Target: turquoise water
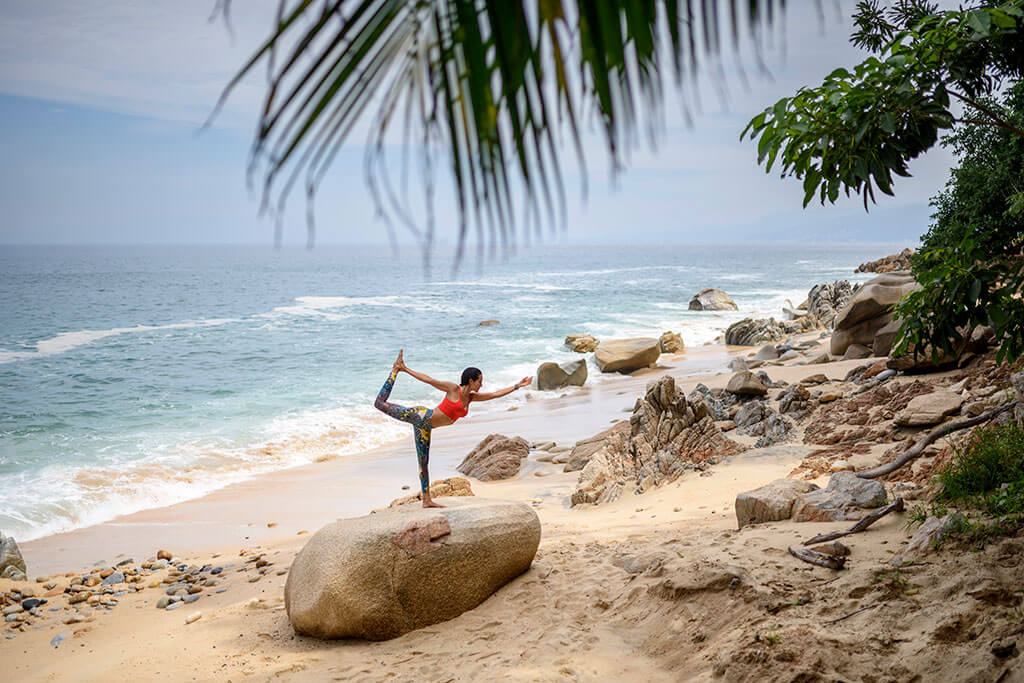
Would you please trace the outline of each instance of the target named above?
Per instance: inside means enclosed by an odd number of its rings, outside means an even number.
[[[363,247],[322,247],[312,252],[250,248],[147,247],[143,248],[4,248],[0,250],[0,486],[5,493],[0,529],[25,540],[102,521],[124,513],[189,499],[258,473],[353,453],[408,436],[406,427],[373,410],[371,404],[400,346],[410,366],[439,378],[456,379],[465,365],[482,368],[486,388],[499,388],[533,372],[540,362],[575,357],[561,345],[567,333],[589,332],[602,339],[680,332],[689,347],[714,341],[730,323],[747,316],[779,316],[787,298],[797,305],[816,282],[852,276],[855,265],[891,252],[885,247],[559,247],[536,248],[506,263],[478,265],[468,260],[453,277],[449,258],[437,255],[428,278],[419,252]],[[690,296],[706,286],[725,289],[739,305],[739,312],[701,313],[687,311]],[[434,405],[440,397],[427,386],[402,384],[400,403]],[[591,368],[591,381],[615,381]],[[494,317],[499,325],[480,327],[478,322]]]

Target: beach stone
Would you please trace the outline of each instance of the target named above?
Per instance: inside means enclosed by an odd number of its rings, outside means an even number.
[[[853,343],[847,347],[843,355],[843,360],[856,360],[871,357],[872,353],[872,349],[867,346],[861,344]]]
[[[882,482],[858,478],[853,472],[843,471],[832,474],[826,488],[804,494],[795,501],[792,512],[792,519],[797,522],[814,522],[851,520],[861,518],[863,509],[882,507],[887,501],[887,494]]]
[[[0,578],[7,578],[20,581],[27,580],[27,570],[25,562],[14,538],[10,536],[7,536],[0,532]]]
[[[767,387],[760,377],[748,371],[736,373],[729,381],[725,389],[734,394],[749,396],[764,396],[767,392]]]
[[[608,441],[617,435],[628,434],[629,430],[629,420],[623,420],[616,423],[611,427],[593,436],[576,442],[570,452],[566,461],[564,471],[569,472],[582,470],[593,455],[607,445]]]
[[[959,411],[963,403],[963,398],[958,394],[944,390],[918,396],[911,399],[905,408],[896,414],[894,422],[900,426],[925,426],[939,423],[948,416]]]
[[[960,513],[951,513],[940,518],[929,516],[911,538],[906,546],[890,560],[892,565],[899,566],[909,561],[914,561],[933,551],[946,537],[956,525],[963,522],[965,518]]]
[[[201,598],[201,594],[192,594],[183,598],[182,601],[185,604],[189,604],[193,603],[197,601]]]
[[[955,355],[942,350],[939,353],[937,359],[933,359],[932,347],[928,345],[915,357],[912,348],[908,348],[907,353],[903,355],[895,357],[890,353],[887,363],[888,368],[899,372],[912,373],[931,372],[949,366],[956,365],[958,360]]]
[[[529,443],[520,437],[509,437],[498,434],[490,434],[477,444],[456,469],[461,473],[485,481],[490,481],[511,478],[518,473],[522,460],[529,455]]]
[[[685,350],[685,345],[680,334],[674,333],[671,331],[666,331],[659,338],[660,351],[663,353],[679,353]]]
[[[754,360],[775,360],[779,358],[780,354],[775,345],[769,344],[762,347],[754,356]]]
[[[729,362],[728,367],[729,369],[735,372],[740,372],[745,371],[750,369],[750,367],[747,362],[747,361],[741,358],[734,358]]]
[[[910,269],[911,265],[910,260],[915,251],[909,248],[905,248],[900,253],[886,256],[874,261],[870,261],[862,264],[857,268],[855,272],[870,272],[885,273],[895,271],[905,271]]]
[[[537,368],[536,377],[537,389],[545,391],[559,389],[568,386],[583,386],[587,378],[587,367],[585,359],[579,359],[560,364],[552,362],[544,362]]]
[[[193,623],[201,618],[201,612],[196,612],[191,614],[187,617],[185,621],[186,625]]]
[[[855,466],[849,462],[845,460],[838,460],[831,463],[830,468],[830,472],[849,471],[855,471]]]
[[[285,587],[285,608],[295,632],[320,638],[359,638],[381,641],[452,618],[480,604],[501,586],[529,569],[540,542],[541,528],[536,512],[527,504],[501,500],[453,498],[444,501],[448,507],[440,509],[392,508],[376,515],[340,520],[328,525],[313,535],[294,560]]]
[[[575,352],[587,353],[595,351],[599,345],[599,341],[591,335],[587,334],[571,334],[566,336],[564,344]]]
[[[581,471],[571,498],[573,504],[599,504],[615,500],[628,485],[639,493],[673,480],[685,472],[703,468],[719,459],[744,450],[741,445],[725,437],[717,427],[706,403],[701,399],[690,402],[671,376],[666,375],[649,384],[644,397],[637,399],[629,423],[629,432],[615,434],[593,455]]]
[[[181,608],[185,603],[181,601],[172,601],[165,607],[165,611],[172,611],[176,609]]]
[[[813,546],[809,549],[822,553],[838,557],[850,556],[851,552],[850,548],[839,541],[833,541]]]
[[[801,353],[795,350],[790,350],[783,352],[777,359],[782,362],[786,362],[797,359],[802,357]]]
[[[165,560],[169,562],[173,557],[171,553],[166,550],[162,549],[158,551],[156,556],[158,560]]]
[[[598,346],[594,356],[601,372],[619,372],[626,373],[651,366],[657,361],[661,353],[659,340],[651,338],[633,338],[635,339],[616,340],[604,342]]]
[[[735,506],[738,528],[763,522],[784,520],[790,517],[794,503],[799,496],[819,489],[816,485],[808,481],[782,478],[751,491],[738,494],[735,501]]]
[[[737,306],[727,293],[721,290],[712,288],[707,288],[702,290],[692,297],[689,303],[688,310],[705,311],[730,310],[738,310]]]
[[[863,284],[836,315],[834,331],[830,343],[831,355],[842,356],[851,344],[858,344],[868,347],[872,345],[877,334],[894,319],[891,309],[902,297],[920,287],[909,272],[892,272],[874,278]]]
[[[122,572],[118,571],[110,574],[104,578],[100,585],[103,586],[107,586],[125,582],[125,576]]]
[[[499,324],[500,321],[496,319],[489,319],[478,322],[478,326],[491,326]]]
[[[892,320],[876,332],[871,346],[873,355],[880,357],[885,357],[889,355],[892,349],[900,325],[898,321]]]

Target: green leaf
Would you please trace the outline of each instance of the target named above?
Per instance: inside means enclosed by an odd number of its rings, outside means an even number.
[[[967,23],[974,31],[982,37],[989,37],[991,26],[991,17],[983,8],[978,10],[970,11],[967,16]]]
[[[895,133],[896,127],[895,119],[892,114],[888,112],[883,112],[879,118],[879,123],[881,127],[886,133],[891,134]]]

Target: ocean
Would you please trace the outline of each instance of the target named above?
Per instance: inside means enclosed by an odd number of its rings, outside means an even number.
[[[319,247],[312,251],[247,247],[1,247],[0,256],[0,529],[21,541],[106,521],[119,515],[191,499],[260,473],[357,453],[408,436],[408,427],[373,410],[372,402],[401,347],[409,366],[438,378],[455,380],[469,364],[484,370],[484,390],[500,388],[534,372],[541,362],[579,357],[562,346],[567,333],[589,333],[601,340],[679,332],[689,347],[715,342],[729,324],[745,317],[779,317],[787,300],[797,306],[815,283],[837,279],[866,280],[852,271],[860,263],[893,252],[893,246],[538,246],[504,262],[480,264],[470,255],[453,276],[451,254],[439,253],[425,272],[421,252],[410,248],[395,254],[386,247]],[[726,290],[740,309],[728,312],[690,312],[688,300],[705,286]],[[405,379],[391,399],[405,405],[435,405],[441,397],[430,387]],[[520,393],[473,411],[503,410],[525,397]],[[590,359],[590,382],[612,382],[616,376],[600,374]]]

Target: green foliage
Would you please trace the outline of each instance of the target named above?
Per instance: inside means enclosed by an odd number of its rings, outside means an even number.
[[[1010,0],[1000,3],[987,2],[975,9],[933,13],[928,3],[902,3],[910,9],[894,18],[899,21],[918,21],[910,28],[891,23],[875,2],[860,2],[855,19],[859,28],[852,38],[857,44],[879,51],[850,70],[839,68],[828,75],[820,87],[801,89],[794,97],[782,99],[752,119],[741,135],[758,141],[758,160],[769,173],[777,162],[784,177],[791,175],[803,180],[805,206],[817,195],[822,204],[837,201],[840,192],[861,194],[866,209],[876,190],[892,195],[893,176],[909,176],[907,162],[937,144],[940,130],[951,128],[956,120],[950,106],[951,97],[960,100],[994,125],[1004,124],[998,113],[987,109],[975,98],[991,93],[1004,78],[1019,78],[1024,72],[1024,0]]]
[[[943,352],[958,356],[963,350],[975,325],[993,325],[995,332],[994,343],[1000,344],[997,361],[1013,360],[1024,354],[1024,276],[1019,255],[993,254],[979,245],[972,236],[965,237],[956,245],[933,248],[916,254],[912,261],[914,275],[922,289],[909,293],[896,307],[896,316],[900,320],[899,339],[893,351],[899,355],[912,349],[916,355],[930,345],[934,359]]]
[[[958,450],[952,462],[938,477],[941,488],[941,497],[945,500],[979,508],[992,515],[1000,515],[1024,513],[1024,427],[1012,422],[1004,425],[991,425],[977,430],[966,446]]]

